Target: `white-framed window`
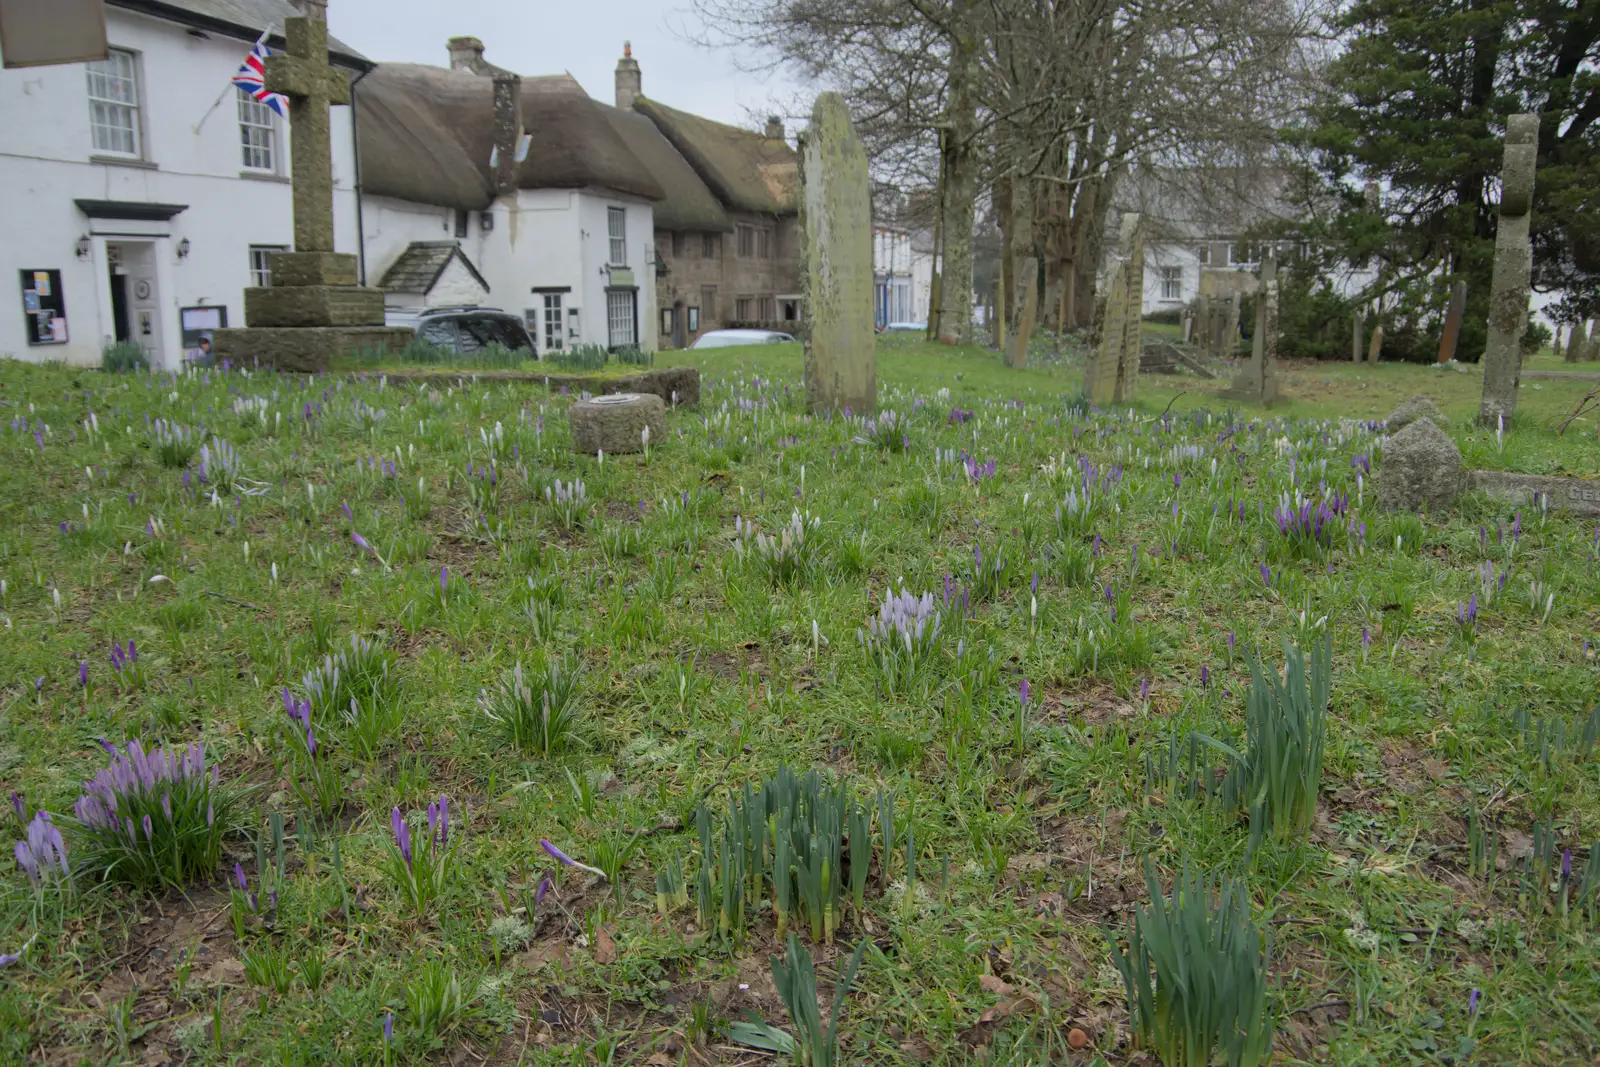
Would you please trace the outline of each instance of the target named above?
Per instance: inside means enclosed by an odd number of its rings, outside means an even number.
[[[269,106],[254,99],[251,94],[242,89],[238,89],[238,109],[243,167],[248,170],[276,173],[277,168],[276,135],[276,114]]]
[[[609,264],[615,266],[623,266],[627,265],[626,216],[626,209],[621,207],[607,207],[607,213],[609,244]]]
[[[543,330],[543,345],[545,352],[564,350],[563,293],[544,293],[543,298],[542,320]]]
[[[674,309],[670,308],[662,308],[660,311],[661,320],[660,331],[663,335],[670,335],[673,331],[674,325],[673,321]]]
[[[1182,267],[1160,267],[1160,299],[1166,301],[1176,301],[1181,299],[1182,287]]]
[[[252,288],[270,288],[272,284],[271,258],[274,253],[289,251],[288,246],[274,245],[270,246],[252,245],[249,249],[249,268]]]
[[[86,64],[93,148],[97,152],[138,158],[142,150],[139,109],[139,91],[136,56],[124,50],[111,49],[106,59]]]
[[[610,347],[614,348],[637,344],[635,314],[636,292],[629,290],[609,290],[607,294],[607,308],[608,342]]]
[[[1211,246],[1208,244],[1201,244],[1195,250],[1195,255],[1200,266],[1209,266],[1211,262]]]
[[[687,319],[687,332],[692,333],[697,333],[700,328],[699,308],[695,306],[691,306],[686,309]]]
[[[1235,266],[1257,266],[1261,261],[1261,247],[1252,243],[1242,242],[1229,245],[1229,264]]]

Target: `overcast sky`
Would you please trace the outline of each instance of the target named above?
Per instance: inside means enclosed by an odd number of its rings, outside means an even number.
[[[328,13],[331,33],[375,61],[447,64],[446,41],[453,36],[476,36],[485,42],[487,61],[525,75],[571,73],[592,96],[606,103],[614,102],[614,70],[625,40],[631,40],[634,57],[641,63],[644,94],[668,105],[730,123],[751,125],[751,117],[782,110],[800,88],[789,75],[776,71],[740,72],[729,51],[703,49],[685,38],[699,28],[683,3],[658,0],[336,0],[329,0]]]

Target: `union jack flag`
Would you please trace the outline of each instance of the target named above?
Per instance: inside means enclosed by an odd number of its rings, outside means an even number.
[[[266,43],[266,32],[257,41],[233,78],[233,84],[251,95],[253,99],[269,107],[280,116],[288,117],[288,101],[283,95],[268,91],[265,86],[265,59],[272,54]]]

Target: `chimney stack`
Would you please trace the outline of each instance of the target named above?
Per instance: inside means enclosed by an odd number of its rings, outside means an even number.
[[[623,57],[618,61],[615,73],[615,106],[623,110],[631,110],[636,99],[642,95],[642,75],[639,63],[631,55],[631,42],[625,41]]]
[[[523,132],[523,116],[520,75],[502,71],[493,74],[493,103],[495,158],[496,164],[494,177],[497,194],[514,193],[519,186],[521,164],[516,159],[516,151]]]
[[[777,140],[785,140],[785,130],[784,125],[780,117],[775,115],[768,115],[764,133],[767,138]]]
[[[466,36],[450,38],[447,44],[451,70],[466,70],[480,74],[487,73],[487,65],[484,59],[485,46],[481,40],[475,37]]]

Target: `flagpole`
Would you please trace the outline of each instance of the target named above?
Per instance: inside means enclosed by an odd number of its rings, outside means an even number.
[[[198,136],[204,124],[223,102],[229,90],[235,88],[230,78],[229,82],[211,106],[194,127],[194,133]],[[257,40],[256,45],[262,44],[270,36],[274,23],[269,23]]]

